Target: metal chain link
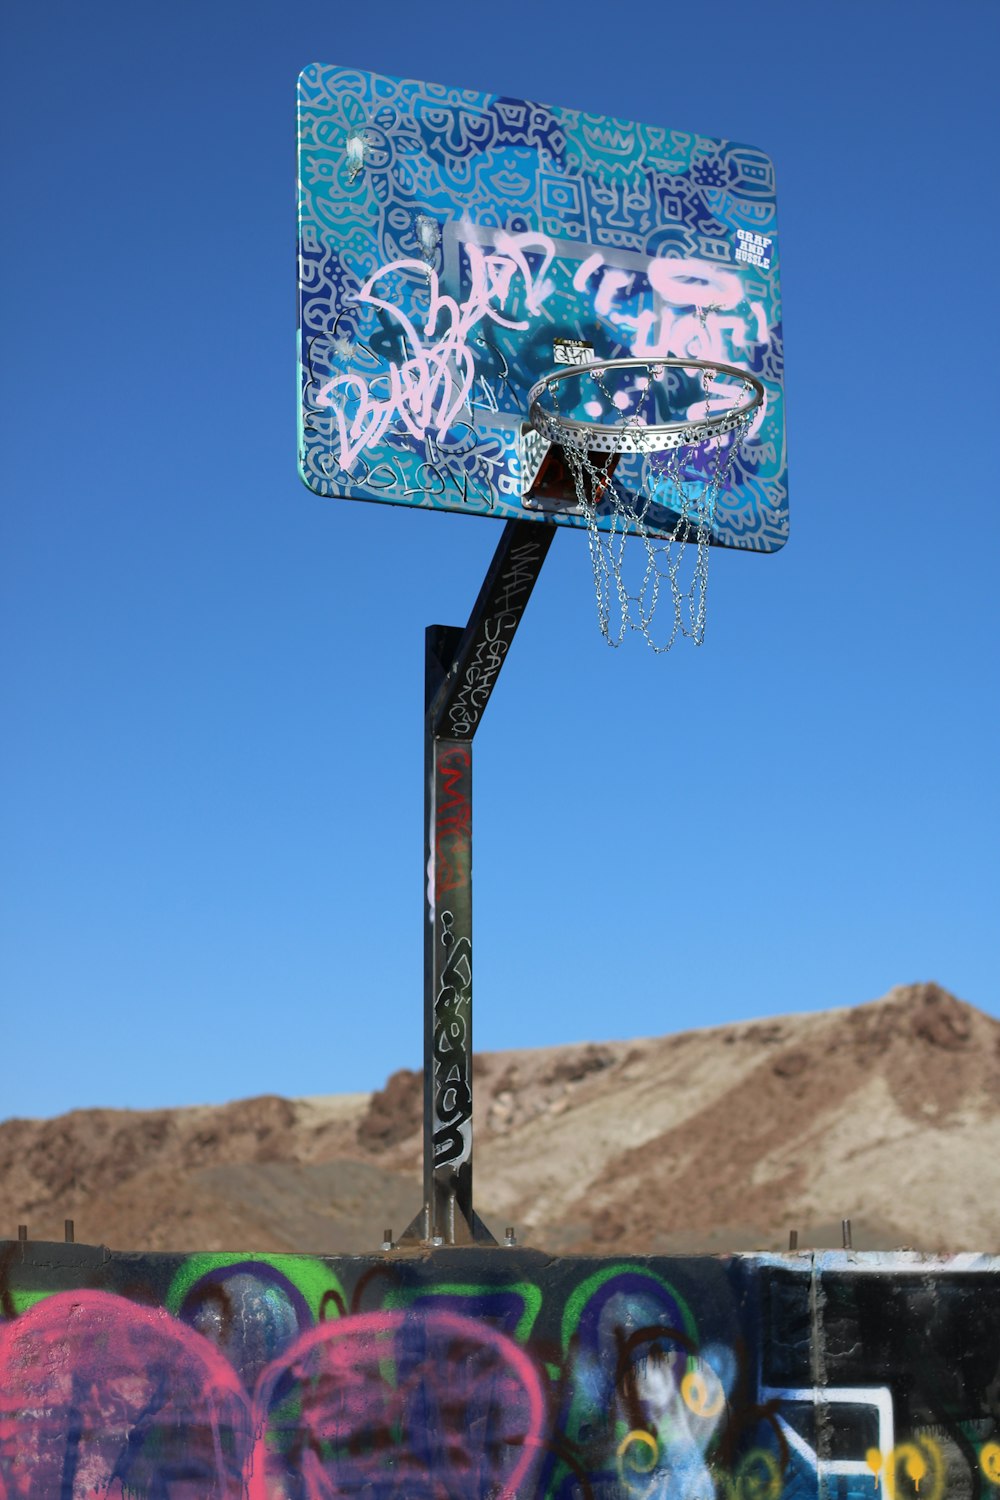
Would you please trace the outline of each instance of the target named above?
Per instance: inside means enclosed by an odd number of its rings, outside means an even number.
[[[603,636],[612,647],[620,646],[628,630],[638,631],[657,655],[669,651],[680,633],[700,646],[704,638],[707,606],[708,555],[717,501],[753,419],[750,412],[732,431],[730,439],[715,438],[715,463],[709,476],[685,476],[682,455],[698,445],[674,446],[665,452],[646,455],[641,483],[634,497],[612,479],[612,453],[598,466],[585,448],[574,441],[563,445],[581,510],[586,520],[599,621]],[[664,373],[664,366],[651,357],[642,387],[636,393],[631,413],[623,413],[617,424],[623,433],[644,424],[640,408]],[[646,563],[637,590],[630,593],[624,577],[625,544],[632,533],[645,545]],[[664,580],[668,585],[671,602],[671,626],[665,639],[657,640],[652,629]],[[679,517],[667,537],[659,535],[645,521],[652,505],[661,506]],[[587,374],[612,409],[617,404],[600,371],[579,366],[580,376]],[[715,371],[701,370],[701,385],[707,406],[714,385]],[[681,570],[691,542],[694,546],[694,558],[686,588],[681,580]],[[557,424],[560,418],[558,383],[547,385]],[[608,524],[601,526],[600,507],[609,507]],[[742,391],[746,395],[753,389],[747,380]],[[612,627],[612,601],[618,603]]]

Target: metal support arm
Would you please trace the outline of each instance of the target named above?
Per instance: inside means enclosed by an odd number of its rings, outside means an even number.
[[[496,1243],[473,1209],[472,1172],[472,741],[550,545],[556,527],[536,521],[511,520],[507,524],[466,627],[430,626],[426,632],[424,1010],[424,1206],[402,1238],[435,1244]]]

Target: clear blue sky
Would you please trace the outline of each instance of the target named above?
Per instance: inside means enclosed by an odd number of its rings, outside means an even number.
[[[295,469],[294,94],[299,67],[320,59],[753,142],[776,160],[783,256],[792,537],[776,557],[712,553],[707,641],[657,660],[638,640],[612,653],[598,635],[584,536],[560,531],[476,742],[476,1046],[497,1048],[635,1035],[874,999],[896,983],[932,978],[998,1016],[998,541],[995,393],[999,8],[993,0],[714,1],[713,6],[568,3],[318,5],[188,0],[166,6],[12,1],[3,17],[2,648],[0,687],[2,1116],[371,1088],[421,1055],[422,667],[424,625],[464,622],[501,529],[490,521],[317,499]]]

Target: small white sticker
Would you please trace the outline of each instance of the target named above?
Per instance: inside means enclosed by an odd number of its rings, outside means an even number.
[[[763,269],[769,269],[771,264],[772,246],[772,239],[752,231],[738,229],[735,259],[739,262],[750,264]]]

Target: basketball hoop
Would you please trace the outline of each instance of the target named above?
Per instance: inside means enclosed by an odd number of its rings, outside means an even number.
[[[610,645],[619,647],[628,629],[637,630],[657,654],[669,650],[680,633],[700,645],[704,637],[708,553],[717,501],[728,480],[733,461],[766,397],[762,383],[742,368],[706,360],[653,356],[599,361],[575,361],[552,371],[530,389],[528,423],[524,444],[526,492],[536,482],[552,447],[563,455],[577,499],[573,511],[586,519],[601,631]],[[642,538],[646,562],[637,586],[630,592],[624,577],[624,544],[630,531]],[[655,639],[651,626],[665,582],[672,602],[672,622],[665,638]],[[574,381],[578,392],[568,411],[560,409],[560,391]],[[694,545],[693,562],[683,571],[689,543]],[[542,507],[526,493],[529,509]]]

